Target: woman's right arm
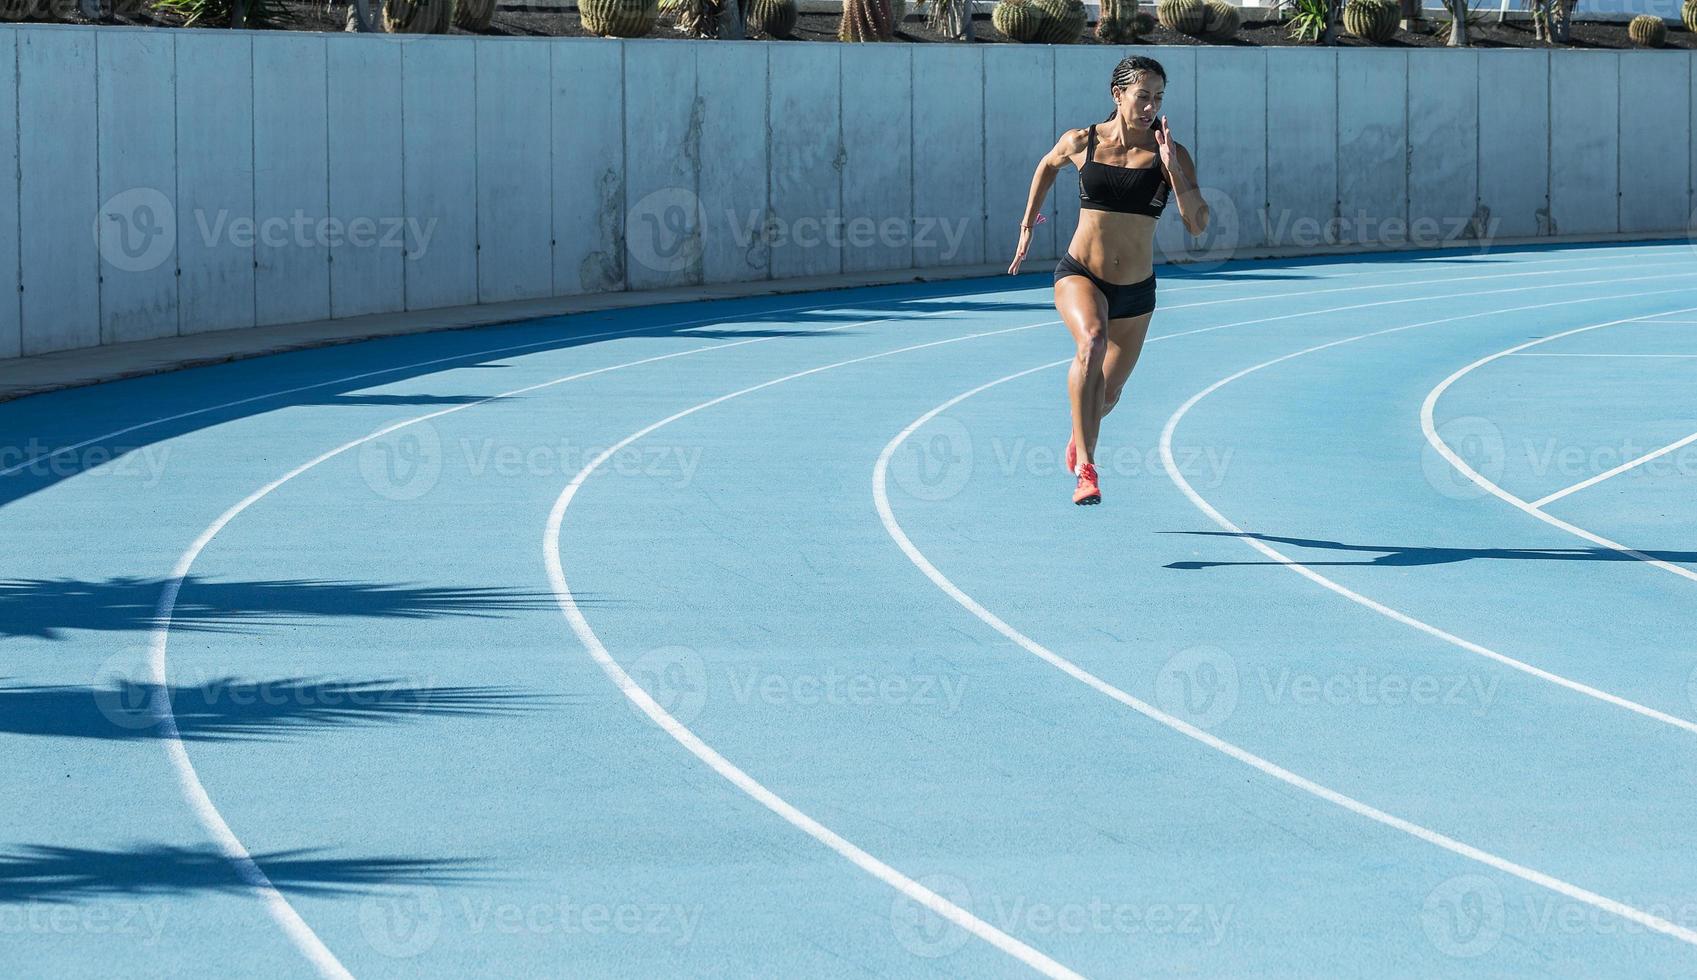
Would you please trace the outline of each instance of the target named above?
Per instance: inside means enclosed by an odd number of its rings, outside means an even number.
[[[1072,157],[1084,149],[1087,134],[1083,129],[1066,131],[1055,145],[1040,161],[1033,176],[1026,208],[1020,223],[1020,235],[1015,257],[1008,271],[1016,275],[1028,248],[1032,229],[1040,213],[1042,204],[1060,171],[1071,163]]]

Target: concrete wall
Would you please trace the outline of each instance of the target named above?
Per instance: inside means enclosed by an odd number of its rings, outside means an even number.
[[[0,35],[0,268],[17,271],[16,299],[0,300],[0,357],[246,326],[549,296],[838,274],[1003,264],[1010,258],[1036,163],[1062,133],[1109,115],[1108,72],[1127,47],[886,45],[357,36],[26,25]],[[1687,235],[1697,168],[1697,75],[1691,52],[1639,52],[1160,47],[1141,49],[1168,68],[1165,115],[1195,159],[1216,220],[1206,237],[1191,239],[1170,205],[1155,235],[1161,259],[1191,261],[1329,247],[1429,247],[1477,237]],[[1026,268],[1039,272],[1065,248],[1078,217],[1076,171],[1066,170],[1048,196]]]

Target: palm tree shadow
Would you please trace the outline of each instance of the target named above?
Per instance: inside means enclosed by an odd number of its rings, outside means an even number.
[[[1354,561],[1325,561],[1301,560],[1300,564],[1310,567],[1338,566],[1357,567],[1411,567],[1457,563],[1474,560],[1603,561],[1637,561],[1634,557],[1603,548],[1493,549],[1353,545],[1329,540],[1281,536],[1249,532],[1203,531],[1168,532],[1159,533],[1246,539],[1285,544],[1308,549],[1355,554],[1374,554],[1370,559]],[[1212,568],[1277,565],[1283,563],[1271,561],[1182,561],[1166,564],[1169,569],[1200,570]],[[1649,557],[1672,563],[1697,563],[1697,552],[1665,551],[1642,551]]]
[[[169,623],[176,630],[213,633],[255,632],[258,628],[324,617],[369,617],[411,619],[451,617],[497,618],[513,613],[554,607],[552,594],[490,587],[436,587],[407,584],[298,579],[225,582],[191,575],[183,580]],[[62,640],[65,630],[146,631],[158,626],[157,607],[166,579],[122,576],[99,581],[72,579],[0,579],[0,638],[23,636]],[[590,596],[591,603],[609,604]]]
[[[339,728],[395,724],[427,718],[508,717],[559,705],[565,698],[496,686],[441,686],[400,677],[353,681],[293,678],[260,681],[219,678],[199,684],[156,685],[118,676],[102,679],[92,686],[0,686],[0,733],[26,736],[128,741],[177,737],[190,742],[265,741]],[[161,696],[168,698],[175,732],[161,726]]]
[[[31,902],[68,903],[114,896],[173,896],[206,893],[237,894],[251,892],[254,886],[241,878],[221,851],[209,846],[191,847],[163,844],[139,844],[125,849],[107,850],[49,845],[26,845],[10,853],[0,853],[0,904]],[[482,864],[473,860],[394,857],[335,858],[315,849],[291,849],[253,855],[253,860],[279,890],[302,895],[340,895],[368,893],[398,886],[456,885],[491,880]]]

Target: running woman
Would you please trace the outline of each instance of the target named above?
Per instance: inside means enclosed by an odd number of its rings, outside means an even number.
[[[1209,209],[1198,190],[1194,165],[1189,152],[1172,137],[1164,116],[1159,115],[1166,79],[1162,66],[1150,57],[1128,56],[1116,65],[1109,85],[1115,111],[1104,122],[1066,132],[1037,166],[1010,274],[1017,274],[1028,248],[1033,226],[1042,221],[1041,204],[1058,174],[1069,162],[1079,169],[1081,211],[1072,241],[1054,274],[1054,302],[1076,343],[1076,355],[1068,376],[1073,432],[1066,451],[1067,467],[1076,477],[1075,504],[1099,504],[1101,493],[1093,456],[1102,418],[1115,407],[1144,344],[1156,301],[1153,265],[1153,232],[1171,191],[1175,193],[1181,218],[1191,236],[1202,235],[1209,222]]]

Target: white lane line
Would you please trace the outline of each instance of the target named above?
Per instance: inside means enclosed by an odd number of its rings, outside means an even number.
[[[1201,302],[1183,304],[1184,308],[1259,301],[1265,299],[1305,297],[1315,295],[1436,284],[1445,284],[1538,276],[1570,275],[1572,270],[1554,270],[1534,272],[1518,271],[1469,276],[1460,276],[1392,283],[1373,283],[1361,285],[1295,291],[1268,296],[1232,297]],[[1689,268],[1691,264],[1689,260],[1648,263],[1638,263],[1633,266],[1638,269],[1672,266]],[[1446,297],[1424,297],[1427,301],[1451,298]],[[1595,267],[1582,270],[1586,272],[1595,272]]]
[[[1379,614],[1497,663],[1650,719],[1697,735],[1696,723],[1539,668],[1453,634],[1369,598],[1317,572],[1261,540],[1247,536],[1245,530],[1224,516],[1197,492],[1176,466],[1171,449],[1176,426],[1192,408],[1206,397],[1238,379],[1278,363],[1343,344],[1432,325],[1519,312],[1630,297],[1623,295],[1574,299],[1458,316],[1385,329],[1323,344],[1278,357],[1229,375],[1192,396],[1167,421],[1160,440],[1163,463],[1170,478],[1191,502],[1221,528],[1239,537],[1245,544],[1313,582]],[[1630,294],[1651,296],[1657,292],[1690,292],[1690,287]]]
[[[620,691],[674,740],[749,797],[885,884],[1029,967],[1050,977],[1074,977],[1078,974],[1025,943],[1005,933],[891,867],[801,811],[721,755],[657,703],[611,656],[580,610],[562,566],[560,538],[566,512],[580,487],[602,464],[624,448],[671,423],[721,403],[800,378],[893,355],[1059,323],[1049,322],[955,337],[854,358],[798,372],[735,391],[687,408],[631,433],[589,462],[560,494],[550,512],[542,539],[543,556],[551,586],[562,612],[579,640]]]
[[[499,399],[615,370],[705,351],[745,345],[780,338],[758,337],[659,355],[583,372],[428,413],[383,428],[322,455],[267,485],[221,515],[180,558],[172,576],[162,589],[149,646],[149,670],[156,688],[152,706],[167,752],[190,807],[240,875],[262,893],[270,913],[308,959],[324,976],[345,976],[346,970],[257,866],[210,799],[181,740],[166,688],[168,634],[177,597],[194,561],[221,529],[248,507],[298,475],[343,452],[407,426]],[[131,425],[75,444],[48,451],[0,471],[0,476],[10,475],[45,460],[140,429],[270,398],[451,361],[560,345],[562,340],[575,341],[648,333],[657,327],[649,325],[462,353],[265,393]],[[660,328],[739,321],[719,316],[662,324]],[[750,323],[771,313],[818,308],[815,304],[749,313]],[[911,317],[892,316],[826,328],[835,330]],[[945,314],[952,311],[940,310],[913,315],[918,318]],[[1201,333],[1222,327],[1212,327],[1186,333]]]
[[[783,339],[779,336],[766,336],[693,348],[592,369],[431,412],[386,426],[312,458],[240,500],[209,525],[179,558],[161,592],[149,641],[149,672],[154,691],[149,702],[174,771],[191,810],[242,879],[260,893],[272,917],[298,949],[323,977],[348,978],[348,971],[268,879],[215,806],[198,775],[181,738],[169,697],[167,666],[169,632],[178,595],[197,557],[232,520],[263,498],[296,477],[349,450],[403,428],[505,398],[601,374],[703,352]],[[824,328],[830,330],[845,329],[882,321],[872,320]],[[953,311],[941,310],[918,315],[937,316]]]
[[[168,753],[191,808],[240,875],[261,891],[274,918],[308,958],[327,976],[338,976],[339,963],[259,869],[211,801],[192,764],[179,733],[168,697],[158,693],[154,700],[154,710]],[[163,587],[150,646],[150,673],[160,693],[165,690],[168,633],[178,593],[195,559],[216,534],[242,511],[298,475],[343,452],[407,426],[514,395],[626,367],[656,362],[697,352],[745,345],[780,338],[758,337],[665,354],[580,373],[428,413],[386,427],[319,456],[249,496],[215,521],[179,560],[172,579]],[[140,424],[50,452],[1,472],[0,477],[40,459],[62,454],[97,441],[151,425],[282,394],[341,383],[347,380],[432,364],[559,343],[554,340],[466,354],[362,374],[245,399]],[[1317,315],[1313,311],[1202,328],[1156,338],[1152,341],[1269,321]],[[1329,312],[1372,307],[1420,300],[1390,300],[1336,308]],[[893,316],[826,328],[832,330],[909,318]],[[609,332],[610,336],[646,332],[652,326]],[[936,316],[952,312],[946,309],[917,314],[913,318]],[[593,339],[594,334],[571,339]]]
[[[1297,774],[1162,711],[1103,680],[1023,634],[969,596],[942,574],[910,540],[894,517],[887,493],[888,463],[900,446],[917,430],[940,413],[990,387],[1069,362],[1070,358],[1014,373],[956,396],[919,417],[886,445],[874,465],[872,483],[874,503],[886,531],[914,565],[946,595],[1009,640],[1078,681],[1154,721],[1309,794],[1438,847],[1696,946],[1697,933],[1667,920],[1483,850],[1381,810]],[[1169,472],[1174,472],[1168,452]]]
[[[1580,352],[1525,352],[1505,356],[1528,357],[1559,357],[1570,358],[1574,357],[1595,358],[1658,358],[1681,359],[1697,358],[1697,354],[1649,353]]]
[[[72,444],[41,453],[6,468],[0,468],[0,477],[24,470],[41,462],[113,438],[154,426],[281,396],[309,391],[363,379],[466,359],[550,347],[572,346],[579,341],[630,336],[654,330],[722,323],[754,323],[767,314],[819,308],[817,303],[766,310],[742,320],[729,316],[710,317],[586,334],[558,336],[549,340],[473,351],[348,375],[316,383],[277,390],[137,423]]]
[[[485,349],[344,376],[312,384],[277,390],[132,424],[79,442],[39,453],[20,462],[0,469],[0,477],[16,473],[57,457],[104,441],[158,425],[269,399],[342,384],[353,381],[466,359],[562,346],[563,341],[571,342],[638,335],[655,330],[723,323],[756,323],[770,314],[822,308],[817,303],[764,310],[748,314],[744,320],[732,314],[579,335],[567,335],[544,341]],[[1490,277],[1440,278],[1382,285],[1378,288],[1435,284],[1478,278],[1496,278],[1547,273],[1509,273]],[[1299,281],[1289,290],[1246,297],[1241,301],[1261,301],[1311,293],[1300,288],[1305,283]],[[1202,283],[1195,286],[1173,287],[1169,292],[1217,286],[1221,283]],[[1577,258],[1553,259],[1531,264],[1582,261]],[[1170,305],[1169,311],[1210,303]],[[866,322],[881,322],[905,318],[897,315]],[[1610,255],[1624,261],[1637,257],[1632,255]],[[1010,289],[997,292],[1020,293],[1030,289]],[[915,316],[930,316],[936,313],[926,312]]]
[[[1444,392],[1456,382],[1478,368],[1495,360],[1553,340],[1620,324],[1642,322],[1660,314],[1649,314],[1639,317],[1624,318],[1565,331],[1518,345],[1480,359],[1460,369],[1442,381],[1427,394],[1420,411],[1421,428],[1428,442],[1454,468],[1472,482],[1498,498],[1552,526],[1611,551],[1646,563],[1692,581],[1697,581],[1697,572],[1636,550],[1558,518],[1508,491],[1482,475],[1458,455],[1437,433],[1434,418],[1435,405]],[[1668,312],[1683,313],[1697,311],[1697,306]]]
[[[1532,508],[1538,509],[1578,491],[1595,485],[1621,473],[1626,472],[1697,441],[1696,432],[1670,444],[1626,462],[1574,485],[1548,495],[1530,504]]]
[[[1406,275],[1410,267],[1420,269],[1429,264],[1405,259],[1394,259],[1383,262],[1346,262],[1276,267],[1298,269],[1298,274],[1283,279],[1259,273],[1256,280],[1244,280],[1233,275],[1235,270],[1227,269],[1211,272],[1183,274],[1176,272],[1164,277],[1167,281],[1194,282],[1190,285],[1160,287],[1168,293],[1210,288],[1226,282],[1287,282],[1293,285],[1311,284],[1317,281],[1343,280],[1382,275]],[[1587,262],[1587,272],[1597,268],[1598,257],[1577,255],[1511,262],[1516,268],[1578,262]],[[1653,258],[1668,250],[1651,248],[1644,251],[1618,251],[1610,249],[1603,260]],[[1338,266],[1365,266],[1339,273],[1301,276],[1300,270],[1319,268],[1334,268]],[[1482,265],[1489,269],[1491,260],[1474,260],[1459,257],[1444,261],[1445,266]],[[1186,263],[1174,263],[1170,267],[1176,270],[1187,269]],[[1412,283],[1384,283],[1382,287],[1418,284]],[[1262,264],[1253,260],[1245,260],[1255,264],[1248,268],[1260,269]],[[1509,256],[1528,253],[1504,252],[1498,255]],[[1034,260],[1044,263],[1049,259]],[[1536,274],[1560,274],[1554,272]]]

